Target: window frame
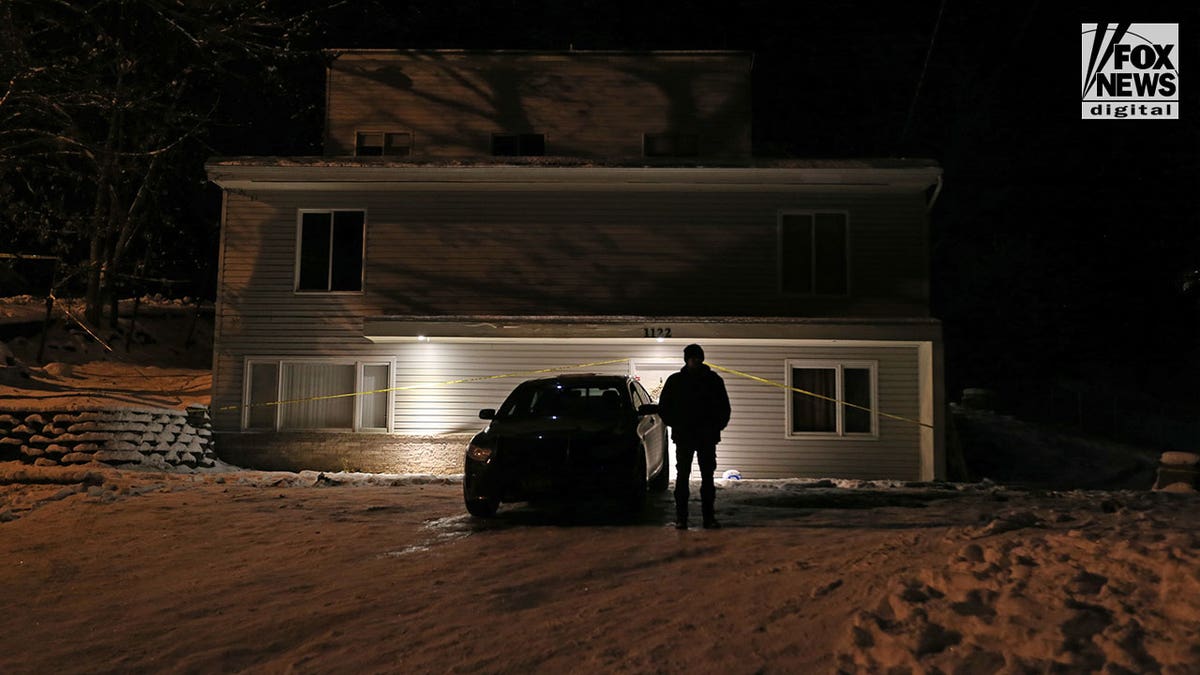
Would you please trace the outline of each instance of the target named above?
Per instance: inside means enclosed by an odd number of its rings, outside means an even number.
[[[784,381],[788,388],[784,390],[785,398],[785,438],[791,440],[822,439],[855,440],[876,440],[880,439],[879,426],[879,361],[863,359],[822,359],[790,358],[785,360]],[[835,430],[831,432],[819,432],[793,431],[793,382],[793,369],[816,369],[835,370],[835,398],[839,401],[844,401],[844,370],[848,369],[867,369],[870,374],[870,432],[845,432],[845,404],[835,404]]]
[[[369,214],[367,208],[298,208],[296,218],[292,293],[299,295],[362,295],[365,291],[367,234]],[[330,240],[329,261],[326,274],[327,286],[333,282],[333,229],[334,215],[338,212],[362,212],[362,223],[359,286],[359,290],[332,290],[300,289],[304,215],[312,213],[330,214]]]
[[[411,130],[394,128],[390,129],[364,128],[355,130],[354,157],[408,157],[413,154],[414,146],[414,135]],[[363,146],[361,141],[364,135],[380,135],[380,154],[363,154],[359,151]],[[408,142],[405,153],[388,152],[390,146],[388,142],[390,136],[402,135],[408,135]]]
[[[853,257],[851,247],[851,221],[849,209],[830,208],[828,209],[780,209],[776,215],[777,287],[779,293],[784,296],[810,298],[847,298],[853,294]],[[845,224],[844,243],[844,252],[845,291],[841,293],[822,293],[817,291],[818,264],[816,238],[816,219],[818,215],[832,215],[842,215]],[[786,266],[784,240],[784,216],[811,215],[813,222],[813,229],[811,245],[811,291],[806,292],[787,290],[784,285],[784,275]]]
[[[243,382],[240,431],[269,433],[288,432],[349,433],[394,433],[396,358],[367,358],[347,359],[311,357],[269,356],[254,356],[243,358]],[[258,364],[276,366],[275,396],[279,396],[283,384],[285,364],[297,364],[353,365],[355,369],[355,391],[357,395],[353,397],[352,423],[351,428],[337,427],[307,428],[299,429],[281,428],[281,405],[273,406],[273,423],[271,427],[249,427],[252,366]],[[383,428],[362,426],[362,416],[363,370],[365,366],[384,366],[388,367],[387,426]]]
[[[640,382],[634,379],[630,379],[630,393],[634,400],[634,408],[636,412],[644,404],[651,404],[653,400]]]

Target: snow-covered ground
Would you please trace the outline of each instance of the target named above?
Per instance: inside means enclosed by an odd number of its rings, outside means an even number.
[[[41,324],[46,312],[41,300],[28,296],[0,298],[0,410],[55,409],[87,409],[129,406],[182,409],[190,405],[208,405],[211,388],[212,334],[211,304],[198,316],[193,303],[149,297],[138,302],[135,321],[134,300],[122,300],[119,328],[83,326],[84,304],[77,300],[59,300],[54,306],[53,320],[45,340],[42,365],[36,359],[42,345]],[[12,357],[14,363],[7,366],[5,357]]]
[[[480,521],[464,514],[458,477],[249,472],[234,470],[176,474],[0,465],[0,673],[121,671],[410,672],[886,672],[895,666],[917,672],[1198,672],[1200,661],[1200,503],[1196,495],[1127,491],[1025,492],[987,483],[962,485],[796,480],[722,482],[717,501],[724,528],[678,532],[672,528],[668,497],[654,496],[644,513],[632,522],[599,510],[573,516],[563,509],[505,505],[496,519]]]
[[[654,495],[643,514],[632,521],[601,510],[503,506],[498,517],[484,522],[465,515],[460,477],[256,472],[225,466],[206,472],[172,473],[0,463],[0,673],[97,672],[785,672],[1019,673],[1023,672],[1200,673],[1200,496],[1150,491],[1156,452],[1047,430],[990,413],[958,411],[968,484],[921,484],[829,480],[719,481],[718,507],[723,529],[676,531],[668,495]],[[195,345],[185,346],[191,315],[180,303],[150,301],[125,352],[122,332],[99,336],[116,349],[110,353],[62,315],[50,334],[47,365],[34,366],[37,338],[8,339],[16,364],[0,370],[0,409],[105,407],[122,404],[179,408],[209,400],[210,325],[201,322]],[[31,299],[0,299],[0,324],[28,326],[40,309]]]

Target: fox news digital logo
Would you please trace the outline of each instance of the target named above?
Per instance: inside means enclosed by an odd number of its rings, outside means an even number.
[[[1082,119],[1179,119],[1179,55],[1178,24],[1088,24],[1082,25],[1082,67],[1083,74]]]

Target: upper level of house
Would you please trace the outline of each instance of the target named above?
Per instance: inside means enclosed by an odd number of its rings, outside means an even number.
[[[209,163],[209,177],[226,190],[222,240],[221,305],[224,311],[273,317],[290,312],[317,318],[343,312],[356,317],[380,315],[643,315],[830,317],[923,317],[929,313],[928,209],[942,175],[935,163],[919,160],[781,161],[734,167],[664,167],[473,162],[422,163],[325,158],[230,158]]]
[[[222,315],[246,333],[280,331],[281,316],[300,322],[286,330],[361,335],[363,316],[581,315],[844,318],[928,317],[929,313],[929,209],[941,185],[941,168],[929,160],[754,160],[750,155],[750,55],[739,52],[491,52],[370,50],[331,53],[325,157],[224,158],[208,163],[209,177],[225,190],[219,298]],[[336,331],[322,324],[334,318],[343,322]]]
[[[640,52],[580,51],[551,52],[431,50],[337,50],[328,52],[325,156],[387,156],[398,159],[422,159],[539,156],[586,158],[715,159],[745,159],[751,155],[751,53],[731,51],[662,51]]]

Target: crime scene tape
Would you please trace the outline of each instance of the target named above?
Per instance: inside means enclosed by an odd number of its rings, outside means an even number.
[[[710,362],[704,362],[711,368],[775,387],[780,388],[812,397],[868,412],[874,412],[880,416],[932,429],[933,425],[910,418],[892,414],[843,401],[778,382],[773,381],[733,369],[717,365]]]
[[[624,358],[485,376],[480,376],[367,391],[328,395],[285,400],[222,406],[218,410],[227,411],[261,407],[271,407],[292,404],[410,390],[447,386],[467,383],[528,376],[628,362],[630,358]],[[705,363],[712,368],[757,382],[815,398],[843,405],[868,412],[873,412],[883,417],[932,429],[933,425],[910,418],[892,414],[840,400],[715,364],[710,362]]]
[[[626,362],[631,360],[628,358],[610,360],[556,367],[486,376],[481,376],[430,383],[422,383],[401,387],[395,387],[368,391],[347,393],[249,404],[223,406],[217,409],[221,411],[237,410],[246,408],[278,406],[282,405],[392,392],[445,386],[507,378],[528,376]]]
[[[115,350],[95,333],[88,326],[85,322],[74,316],[74,315],[65,304],[59,304],[60,309],[65,315],[86,332],[99,344],[108,352],[115,354]],[[57,299],[52,292],[50,295],[51,300],[57,302]]]
[[[49,296],[52,302],[56,303],[65,316],[81,328],[116,359],[127,364],[142,378],[152,383],[153,379],[129,359],[124,358],[88,326],[86,321],[75,316],[68,307],[66,303],[58,303],[58,298],[51,292]],[[178,395],[172,397],[178,402],[183,402]],[[165,391],[160,389],[160,393],[167,395]]]

